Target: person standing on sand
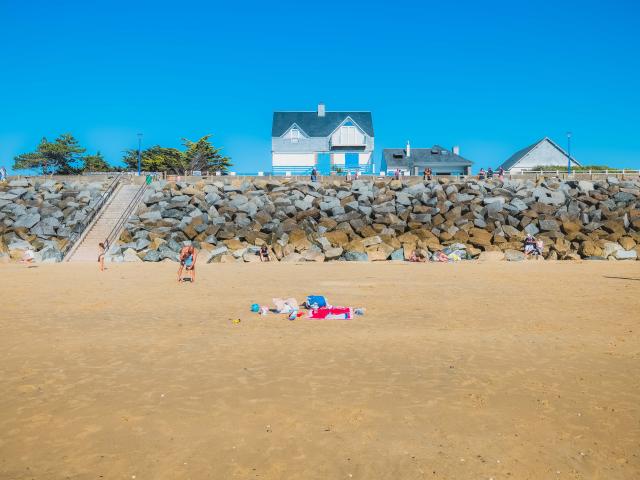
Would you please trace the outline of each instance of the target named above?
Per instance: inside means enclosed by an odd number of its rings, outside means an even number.
[[[179,254],[179,258],[180,266],[178,272],[178,282],[182,282],[182,275],[183,269],[186,269],[187,273],[189,273],[192,283],[196,282],[195,281],[195,265],[197,256],[197,252],[195,248],[191,245],[185,245],[181,250]]]
[[[104,260],[107,248],[106,247],[106,242],[104,243],[100,242],[98,246],[99,246],[99,251],[98,260],[100,271],[104,271]]]

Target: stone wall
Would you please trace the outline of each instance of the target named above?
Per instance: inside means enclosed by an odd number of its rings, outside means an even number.
[[[640,181],[611,178],[600,181],[519,180],[467,181],[455,183],[445,179],[426,183],[414,178],[401,181],[386,179],[346,182],[339,180],[320,184],[290,179],[263,179],[247,180],[227,178],[212,182],[179,183],[155,182],[147,192],[137,215],[129,219],[118,245],[113,245],[109,252],[111,261],[175,261],[182,245],[190,241],[200,250],[201,262],[259,262],[256,251],[266,243],[274,259],[284,261],[307,261],[408,259],[415,249],[425,256],[449,247],[464,248],[467,258],[477,257],[484,251],[520,252],[525,234],[530,233],[545,241],[544,257],[550,259],[604,258],[615,259],[637,259],[640,249]]]
[[[34,178],[32,179],[17,179],[0,184],[0,260],[20,260],[25,250],[33,250],[35,254],[35,261],[52,262],[61,261],[65,250],[73,233],[82,230],[89,214],[108,184],[101,181],[95,182],[77,181],[58,181],[51,179]]]

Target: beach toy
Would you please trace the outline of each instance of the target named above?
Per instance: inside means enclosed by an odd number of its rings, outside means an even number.
[[[232,319],[232,323],[235,324],[239,324],[241,321],[241,319]]]
[[[251,312],[252,312],[256,313],[260,311],[260,306],[257,304],[255,303],[251,305]]]
[[[293,310],[290,314],[288,318],[290,320],[295,320],[297,317],[298,312],[297,310]]]

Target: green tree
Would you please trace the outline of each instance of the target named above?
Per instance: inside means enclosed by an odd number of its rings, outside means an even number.
[[[83,172],[107,172],[113,170],[111,166],[106,162],[102,154],[98,151],[95,155],[86,155],[83,159]]]
[[[70,133],[66,133],[61,135],[52,142],[50,142],[45,138],[43,138],[35,151],[19,155],[14,158],[14,169],[19,170],[23,170],[40,169],[44,175],[49,173],[62,174],[76,174],[81,171],[83,158],[82,155],[86,150],[79,145],[77,140]]]
[[[184,138],[182,140],[186,150],[184,154],[187,161],[187,169],[191,171],[196,170],[214,172],[216,171],[227,172],[232,165],[230,157],[225,156],[220,153],[223,147],[217,148],[213,146],[209,139],[213,135],[206,135],[195,142]]]
[[[176,174],[184,174],[187,166],[187,162],[182,151],[172,148],[162,147],[157,145],[141,151],[141,167],[143,171],[162,172],[170,172]],[[131,149],[124,152],[123,161],[129,170],[137,170],[138,166],[138,153],[137,149]]]

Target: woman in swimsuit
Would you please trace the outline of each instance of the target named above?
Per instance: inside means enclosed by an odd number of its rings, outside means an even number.
[[[107,249],[106,242],[104,243],[100,242],[102,243],[99,243],[99,251],[98,260],[100,271],[104,271],[104,259],[106,252]]]
[[[182,248],[179,255],[180,266],[178,272],[178,282],[182,282],[182,275],[183,269],[186,269],[187,273],[189,273],[192,283],[196,282],[195,281],[195,265],[197,256],[197,252],[191,244]]]

